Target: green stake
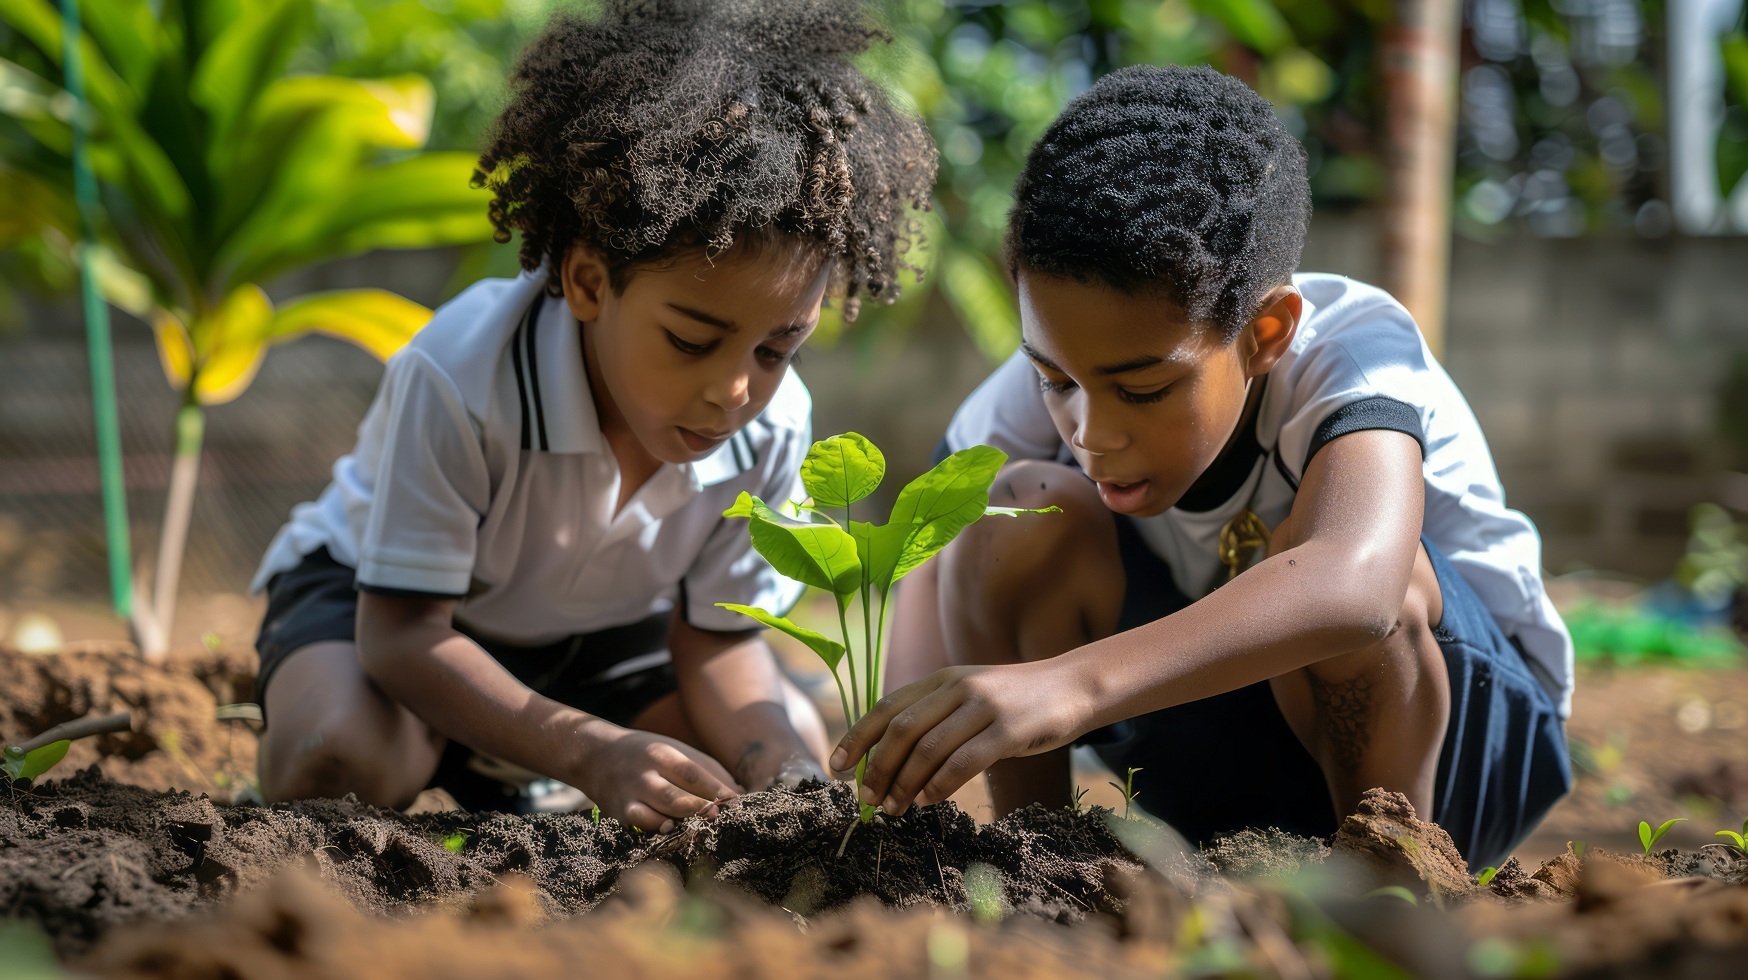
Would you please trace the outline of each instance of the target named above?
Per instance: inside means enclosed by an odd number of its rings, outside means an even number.
[[[109,313],[93,272],[97,200],[97,186],[88,162],[86,142],[90,116],[84,95],[80,46],[81,29],[77,0],[62,0],[65,86],[74,103],[72,160],[80,225],[80,240],[77,251],[92,382],[92,394],[105,521],[112,604],[117,614],[127,619],[131,613],[129,570],[131,559],[116,398]]]

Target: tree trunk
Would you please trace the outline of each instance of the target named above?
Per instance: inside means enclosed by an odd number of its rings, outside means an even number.
[[[153,582],[153,594],[149,602],[135,600],[135,634],[143,655],[150,662],[162,662],[169,654],[179,581],[197,482],[204,431],[204,415],[193,394],[191,383],[188,399],[177,415],[176,442]]]
[[[1384,285],[1414,316],[1435,356],[1443,356],[1450,258],[1452,182],[1455,151],[1456,94],[1461,18],[1461,0],[1395,0],[1396,21],[1385,33],[1383,70],[1387,96],[1387,140],[1388,194],[1382,240]]]

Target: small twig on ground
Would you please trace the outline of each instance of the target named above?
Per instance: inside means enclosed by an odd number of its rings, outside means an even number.
[[[131,712],[123,712],[104,716],[88,716],[52,727],[17,747],[27,753],[60,740],[75,740],[90,736],[131,730]]]
[[[844,855],[848,840],[859,821],[859,817],[852,817],[849,825],[846,829],[840,842],[840,845],[836,853],[836,857],[841,859]]]
[[[1092,906],[1066,889],[1045,877],[1045,882],[1089,911],[1093,911]]]

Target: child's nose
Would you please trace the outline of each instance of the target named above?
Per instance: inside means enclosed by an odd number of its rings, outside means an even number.
[[[743,407],[748,403],[750,382],[748,375],[744,372],[717,379],[704,392],[705,400],[726,412],[733,412]]]

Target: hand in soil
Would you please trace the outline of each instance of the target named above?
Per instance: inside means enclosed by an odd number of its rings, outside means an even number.
[[[717,803],[740,794],[741,789],[718,762],[705,753],[672,739],[646,732],[616,727],[596,744],[583,762],[584,776],[575,784],[601,808],[602,814],[639,829],[667,832],[680,820],[695,815],[715,816]]]
[[[941,670],[886,697],[845,734],[829,762],[835,772],[847,773],[866,752],[869,761],[861,777],[861,802],[881,806],[891,815],[903,813],[913,801],[923,806],[946,799],[969,780],[1000,760],[1042,753],[1067,744],[1079,733],[1075,728],[1085,713],[1075,709],[1082,700],[1053,682],[1049,661],[990,667],[957,667]]]

